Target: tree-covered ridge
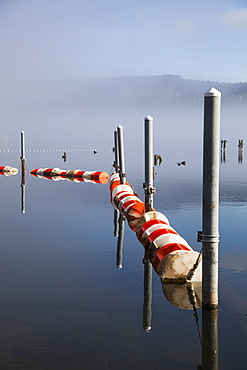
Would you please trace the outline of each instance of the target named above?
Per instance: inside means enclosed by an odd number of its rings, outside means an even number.
[[[195,80],[190,80],[184,79],[180,76],[172,75],[163,75],[159,76],[150,76],[136,77],[128,76],[83,80],[83,90],[80,95],[87,100],[98,98],[101,101],[111,99],[115,102],[119,101],[131,104],[140,104],[151,103],[159,105],[162,104],[175,104],[179,103],[183,104],[196,105],[202,103],[205,92],[214,87],[222,92],[222,103],[243,104],[247,103],[247,82],[229,83],[217,82],[213,81]]]

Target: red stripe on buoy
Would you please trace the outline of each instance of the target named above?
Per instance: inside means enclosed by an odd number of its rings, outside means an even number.
[[[164,228],[160,228],[162,229],[157,229],[150,234],[147,238],[144,244],[144,247],[147,248],[148,248],[153,241],[158,237],[165,234],[171,234],[180,235],[175,231],[170,229]]]
[[[85,181],[83,179],[83,175],[85,172],[86,171],[77,170],[76,172],[75,170],[74,177],[74,178],[79,179],[81,180],[79,181]]]
[[[122,212],[125,217],[131,207],[133,207],[138,203],[142,203],[137,199],[133,199],[128,201],[121,207],[121,212]]]
[[[34,170],[30,171],[30,174],[37,176],[37,173],[38,169],[32,169]]]
[[[130,228],[134,231],[136,231],[136,225],[139,219],[145,212],[145,203],[143,202],[139,202],[135,204],[128,210],[128,211],[126,215],[127,220]]]
[[[140,229],[137,236],[138,240],[141,241],[142,236],[147,229],[151,226],[156,225],[167,225],[168,227],[168,224],[164,221],[157,219],[152,219],[154,220],[150,220],[145,223]]]
[[[43,173],[44,176],[52,176],[52,174],[53,168],[46,168]]]
[[[107,172],[101,171],[103,172],[94,172],[91,176],[91,180],[97,183],[106,184],[109,180],[109,176]]]
[[[152,264],[156,271],[157,272],[160,263],[164,257],[171,253],[175,251],[182,250],[191,251],[191,249],[181,244],[175,243],[170,243],[172,244],[168,244],[163,247],[158,249],[153,258],[151,261]]]

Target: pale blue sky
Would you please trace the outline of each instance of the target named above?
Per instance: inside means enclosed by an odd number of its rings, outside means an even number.
[[[102,77],[126,75],[140,76],[147,75],[176,74],[184,78],[231,82],[247,80],[247,2],[239,0],[175,0],[171,1],[163,0],[46,0],[0,0],[0,48],[1,52],[0,63],[1,79],[6,85],[29,81],[57,79],[74,79],[86,77]]]

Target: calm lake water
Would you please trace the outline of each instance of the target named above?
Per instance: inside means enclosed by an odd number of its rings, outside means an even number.
[[[165,298],[159,278],[153,270],[152,280],[151,330],[147,333],[143,328],[144,280],[143,249],[132,230],[125,224],[123,237],[122,268],[117,268],[116,261],[118,237],[114,236],[114,211],[109,199],[109,185],[46,180],[27,175],[25,190],[25,214],[21,214],[21,175],[0,177],[1,246],[0,251],[0,369],[49,369],[110,369],[115,370],[138,369],[201,369],[203,352],[208,360],[203,365],[212,363],[212,369],[246,369],[247,359],[246,347],[247,343],[247,231],[247,170],[245,160],[239,165],[236,151],[227,153],[227,162],[221,164],[220,190],[219,301],[219,313],[208,318],[199,307],[196,312],[175,307]],[[185,238],[194,250],[200,251],[202,245],[197,242],[197,231],[201,230],[201,157],[178,158],[166,157],[161,166],[156,169],[154,207],[165,214],[176,231]],[[110,172],[113,159],[112,153],[75,153],[71,152],[65,164],[61,157],[62,153],[27,153],[27,171],[41,167],[58,167],[65,169],[97,170]],[[126,160],[127,178],[143,200],[143,164],[132,166]],[[19,153],[1,153],[1,165],[10,165],[20,170]],[[175,161],[187,159],[187,165],[178,167]],[[206,335],[202,349],[201,341],[203,325]]]

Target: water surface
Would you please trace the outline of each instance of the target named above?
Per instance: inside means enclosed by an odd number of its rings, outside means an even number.
[[[21,176],[0,177],[1,222],[0,275],[1,279],[0,290],[0,369],[114,369],[121,370],[141,368],[146,369],[195,369],[202,364],[202,325],[215,326],[214,338],[218,339],[218,353],[207,355],[209,361],[213,361],[215,369],[246,369],[247,299],[247,243],[246,224],[247,218],[246,163],[238,164],[236,153],[232,153],[221,166],[220,193],[220,213],[219,308],[218,317],[207,318],[199,308],[196,312],[175,307],[165,298],[159,277],[153,271],[151,330],[147,333],[143,328],[144,277],[143,248],[130,228],[125,223],[121,270],[116,267],[117,238],[114,234],[114,211],[109,201],[109,185],[39,179],[27,174],[25,190],[25,214],[21,213]],[[155,208],[167,216],[171,224],[195,250],[200,251],[202,245],[197,242],[197,231],[201,229],[201,158],[192,157],[178,158],[174,155],[166,158],[160,167],[156,168],[155,184],[157,191],[154,198]],[[27,159],[27,169],[52,166],[64,169],[99,170],[111,172],[112,152],[91,154],[71,153],[64,164],[60,153],[30,153]],[[127,162],[127,173],[128,179],[143,200],[143,165]],[[1,157],[2,164],[20,168],[18,154],[4,153]],[[187,166],[177,166],[175,161],[187,159]]]

